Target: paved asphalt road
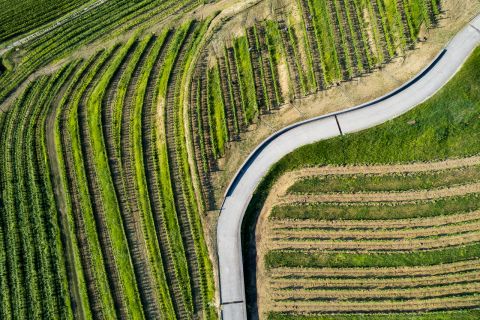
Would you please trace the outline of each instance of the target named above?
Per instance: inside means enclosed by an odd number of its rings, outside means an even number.
[[[220,281],[220,292],[222,312],[222,319],[229,320],[246,319],[245,289],[244,282],[241,246],[241,236],[240,232],[243,216],[255,189],[270,167],[287,154],[301,146],[347,133],[355,132],[375,126],[405,113],[431,96],[450,80],[480,41],[480,14],[461,31],[457,34],[431,64],[408,83],[389,94],[371,102],[337,113],[315,118],[292,125],[274,134],[259,145],[252,153],[239,171],[229,187],[226,193],[217,227],[217,237]]]

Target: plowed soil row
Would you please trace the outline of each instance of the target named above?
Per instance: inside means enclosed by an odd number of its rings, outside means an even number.
[[[310,289],[276,290],[272,290],[271,295],[272,299],[277,301],[290,300],[300,301],[317,300],[355,300],[359,301],[370,300],[388,300],[393,299],[397,300],[404,299],[424,299],[480,293],[480,283],[476,282],[465,284],[454,284],[437,287],[425,287],[402,289],[353,289],[341,290],[333,289],[327,290],[323,289],[317,290]]]
[[[480,270],[480,259],[470,260],[439,265],[426,266],[404,267],[365,268],[276,268],[269,271],[270,277],[275,278],[285,277],[286,275],[298,277],[414,277],[418,277],[440,275],[451,273],[456,273],[476,270]]]
[[[450,224],[438,227],[437,226],[431,227],[407,229],[399,229],[388,230],[382,229],[360,230],[339,229],[335,230],[320,230],[311,228],[305,229],[269,229],[268,236],[270,240],[304,240],[349,239],[363,240],[380,239],[390,240],[397,239],[414,239],[414,238],[456,234],[480,230],[480,223],[478,219],[473,221]]]
[[[277,203],[282,204],[317,202],[378,202],[401,201],[424,200],[464,195],[474,193],[480,192],[480,183],[473,183],[471,184],[431,190],[426,190],[402,192],[387,192],[357,193],[328,194],[306,195],[286,195],[278,199]]]
[[[474,211],[472,212],[427,218],[398,219],[392,220],[286,220],[277,220],[269,221],[269,230],[280,230],[284,228],[294,229],[293,228],[306,230],[307,228],[318,229],[336,230],[349,229],[396,229],[428,227],[442,226],[454,223],[468,222],[480,219],[480,211]]]
[[[397,252],[403,251],[427,250],[480,242],[480,210],[471,212],[448,212],[443,216],[401,219],[371,220],[297,220],[289,219],[267,220],[273,206],[298,203],[300,212],[306,203],[334,203],[349,206],[362,202],[375,207],[384,201],[388,204],[404,203],[466,195],[480,192],[480,182],[463,185],[451,185],[439,189],[387,192],[383,191],[347,193],[287,194],[287,190],[299,179],[321,175],[387,174],[421,172],[433,172],[476,165],[480,164],[480,156],[431,163],[416,163],[404,165],[357,166],[309,168],[291,172],[282,176],[271,190],[260,215],[260,222],[257,228],[258,253],[260,257],[259,265],[264,262],[261,252],[284,249],[342,251],[354,253],[361,251]],[[268,301],[268,310],[280,312],[330,313],[361,312],[417,312],[431,310],[446,310],[476,307],[480,301],[480,259],[449,264],[430,266],[387,268],[277,268],[259,276],[267,279],[261,293],[263,301]]]
[[[295,311],[300,310],[311,313],[315,312],[330,313],[355,313],[366,312],[370,313],[377,312],[419,312],[462,309],[474,308],[479,306],[480,298],[478,295],[472,295],[470,296],[454,297],[430,299],[421,299],[402,301],[379,301],[359,302],[337,301],[317,301],[313,302],[309,301],[305,302],[301,301],[284,301],[272,304],[272,311],[283,312]]]
[[[389,165],[374,165],[352,166],[329,166],[309,168],[293,171],[289,174],[294,174],[297,179],[313,176],[324,175],[339,175],[343,174],[347,175],[360,174],[383,174],[402,173],[425,172],[432,172],[458,168],[472,166],[480,164],[480,155],[470,157],[453,159],[436,162],[424,162],[407,164]]]
[[[301,240],[281,240],[273,241],[268,244],[269,249],[278,249],[282,250],[287,249],[316,250],[337,250],[360,251],[401,251],[428,250],[468,244],[480,241],[480,232],[472,232],[463,234],[425,239],[408,239],[373,241],[352,241],[330,240],[323,241]]]
[[[299,278],[293,278],[289,279],[283,278],[277,278],[269,281],[269,290],[274,289],[310,289],[333,288],[358,289],[362,288],[366,289],[373,288],[409,288],[423,286],[425,287],[468,282],[480,281],[480,273],[478,269],[459,273],[430,276],[416,277],[382,278]]]

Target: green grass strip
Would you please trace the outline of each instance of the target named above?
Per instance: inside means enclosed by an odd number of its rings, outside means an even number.
[[[303,59],[306,70],[307,84],[308,87],[307,92],[315,92],[319,84],[316,83],[316,80],[313,67],[312,46],[309,41],[308,37],[307,32],[306,22],[304,18],[304,14],[310,15],[309,11],[299,15],[301,27],[300,35],[301,33],[302,43],[306,58],[305,60]],[[301,3],[297,0],[297,6],[302,9]],[[311,32],[315,33],[315,29]],[[321,51],[317,53],[321,55]]]
[[[132,114],[132,126],[133,130],[132,134],[133,150],[135,165],[136,186],[138,191],[142,217],[141,222],[145,234],[150,263],[152,267],[155,277],[155,284],[160,293],[162,313],[164,318],[170,318],[175,317],[175,313],[166,280],[164,268],[157,237],[150,202],[143,159],[142,124],[142,112],[148,112],[143,110],[144,100],[150,74],[154,65],[156,59],[159,54],[167,34],[165,30],[159,36],[152,48],[144,64],[139,78],[136,84],[134,107]]]
[[[283,103],[283,99],[279,82],[278,67],[280,59],[283,59],[282,52],[283,48],[277,48],[277,46],[283,47],[282,39],[278,34],[278,25],[275,21],[267,20],[263,22],[262,28],[263,32],[265,32],[264,36],[266,48],[268,52],[268,64],[269,66],[275,93],[275,101],[272,101],[273,106],[278,106]]]
[[[69,234],[69,239],[71,243],[73,258],[73,263],[72,267],[75,274],[73,277],[77,278],[77,282],[79,293],[79,297],[81,306],[79,306],[83,311],[83,316],[87,319],[92,319],[92,315],[88,298],[87,287],[81,260],[81,255],[74,228],[75,222],[74,222],[72,206],[72,199],[69,194],[65,191],[65,207],[66,223],[64,226],[64,232]],[[68,98],[73,93],[78,81],[83,78],[82,76],[95,60],[95,55],[88,60],[81,63],[67,86],[63,95],[57,107],[55,116],[56,118],[54,126],[54,139],[60,178],[61,186],[64,190],[68,190],[67,185],[67,176],[65,170],[65,161],[62,150],[60,123],[63,111],[62,108],[66,106]]]
[[[348,30],[345,30],[342,22],[343,20],[342,11],[345,9],[341,7],[338,0],[329,0],[333,2],[332,6],[334,11],[333,15],[335,15],[336,19],[334,23],[339,30],[340,39],[337,39],[340,43],[337,44],[342,46],[345,57],[345,67],[349,78],[353,77],[355,72],[353,63],[351,55],[351,47],[353,44],[348,41],[347,34]]]
[[[480,166],[467,167],[444,170],[440,171],[404,173],[386,174],[365,174],[343,175],[330,175],[310,177],[301,180],[297,182],[288,189],[288,193],[311,193],[348,192],[348,193],[359,192],[402,191],[431,189],[447,187],[458,185],[463,185],[480,181]]]
[[[228,93],[224,93],[225,95],[225,99],[229,99],[232,110],[234,126],[235,133],[237,136],[240,132],[240,127],[244,124],[240,122],[240,116],[238,113],[243,111],[237,109],[237,106],[235,102],[234,96],[234,92],[232,82],[232,73],[230,65],[228,61],[228,56],[227,49],[225,46],[223,49],[224,58],[225,57],[226,74],[228,89]],[[200,92],[197,92],[196,103],[197,103],[197,116],[199,119],[199,127],[201,126],[200,121]],[[203,133],[199,133],[201,134],[200,141],[201,147],[203,147]],[[198,91],[200,87],[200,80],[198,80],[198,87]],[[202,157],[205,157],[203,149],[202,149]],[[203,166],[206,167],[205,159]]]
[[[259,111],[258,109],[255,85],[252,66],[247,37],[245,35],[234,40],[235,59],[240,81],[240,87],[244,94],[245,104],[244,109],[245,119],[247,123],[251,123],[257,116]]]
[[[310,315],[290,314],[288,313],[272,312],[268,314],[268,320],[476,320],[480,318],[480,310],[461,310],[459,311],[433,312],[423,313],[391,313],[379,314],[375,313],[369,314],[353,314],[317,315],[314,314]]]
[[[47,236],[53,243],[50,250],[53,257],[52,262],[52,268],[57,286],[56,289],[57,302],[60,313],[59,315],[65,319],[70,319],[74,317],[72,307],[72,303],[70,295],[67,271],[67,261],[64,244],[62,241],[62,230],[60,226],[60,215],[59,208],[54,193],[51,168],[49,156],[47,150],[47,122],[51,112],[53,111],[51,107],[59,93],[61,88],[65,86],[67,80],[73,78],[75,72],[79,64],[79,61],[74,61],[58,72],[52,77],[53,84],[44,103],[44,108],[42,117],[40,121],[41,125],[37,126],[36,132],[37,145],[42,154],[37,154],[42,182],[40,186],[47,194],[43,196],[44,212],[44,217],[46,224],[51,227],[46,229]],[[78,306],[76,310],[82,310],[84,314],[88,314]],[[57,214],[50,214],[55,211]]]
[[[225,111],[220,83],[220,77],[218,65],[208,71],[209,76],[208,77],[209,111],[209,122],[211,123],[212,131],[212,137],[215,137],[215,147],[217,158],[223,155],[225,151],[225,144],[228,139],[228,135]]]
[[[215,307],[215,289],[212,266],[204,237],[203,229],[198,208],[198,204],[194,189],[186,145],[188,142],[184,139],[182,143],[177,145],[181,161],[180,163],[183,179],[187,209],[189,216],[189,222],[194,241],[197,260],[199,267],[201,291],[204,314],[207,319],[217,319],[217,311]],[[210,18],[200,23],[192,36],[194,40],[185,57],[183,64],[186,71],[193,61],[194,57],[194,53],[198,50],[203,37],[214,17],[212,15]],[[178,107],[176,132],[177,137],[186,137],[185,128],[183,124],[184,92],[183,88],[187,87],[187,73],[183,72],[181,80],[180,87],[175,89],[180,89],[176,104]]]
[[[166,222],[166,227],[168,231],[170,250],[174,260],[175,272],[179,282],[184,284],[182,287],[182,297],[188,311],[193,314],[193,300],[190,284],[190,276],[179,222],[175,205],[173,192],[172,179],[170,175],[169,165],[168,151],[166,143],[167,139],[164,127],[159,133],[159,138],[157,142],[159,158],[159,178],[161,186],[161,192],[164,205],[164,218]],[[179,53],[182,43],[185,41],[187,33],[191,26],[192,21],[188,21],[180,26],[174,34],[168,49],[163,66],[158,86],[159,100],[163,107],[162,113],[165,113],[165,101],[167,94],[168,84],[176,58]]]
[[[83,76],[71,98],[71,104],[68,108],[67,122],[64,123],[65,131],[61,132],[62,135],[68,134],[71,139],[71,146],[62,146],[62,148],[71,148],[75,167],[73,173],[77,178],[80,203],[82,210],[84,222],[86,226],[86,232],[92,257],[93,268],[97,281],[97,287],[100,293],[100,303],[105,316],[113,318],[116,317],[116,313],[105,268],[104,261],[99,238],[97,232],[96,223],[90,200],[90,193],[88,186],[84,163],[79,134],[78,113],[78,107],[79,101],[86,88],[100,68],[100,67],[109,56],[110,52],[103,52],[89,69],[85,75]]]
[[[457,214],[461,212],[467,212],[480,209],[480,195],[476,194],[471,194],[464,196],[438,199],[434,200],[400,203],[360,203],[356,204],[334,203],[287,204],[274,207],[269,219],[298,219],[302,220],[306,219],[321,220],[381,220],[402,219],[428,217]]]
[[[288,35],[288,42],[289,40],[294,55],[293,59],[297,69],[300,82],[300,86],[302,90],[302,95],[307,95],[308,91],[308,83],[307,85],[308,80],[303,67],[301,56],[299,50],[299,43],[295,28],[292,22],[293,19],[290,15],[288,29],[287,31]],[[280,31],[283,32],[285,31]]]
[[[341,68],[337,51],[335,40],[334,32],[332,28],[332,23],[331,18],[328,12],[326,1],[322,0],[309,0],[309,6],[311,9],[312,15],[312,19],[316,27],[316,35],[319,45],[319,50],[322,51],[323,63],[325,70],[325,79],[328,85],[342,79]]]
[[[101,115],[102,100],[107,86],[128,51],[134,40],[131,40],[118,51],[111,59],[103,75],[100,77],[87,101],[88,117],[88,128],[90,132],[95,166],[95,177],[98,181],[103,202],[105,217],[109,231],[116,265],[118,269],[120,283],[124,292],[122,293],[125,298],[128,312],[133,315],[142,317],[143,311],[137,286],[133,285],[136,281],[127,241],[125,234],[111,174],[109,167],[109,163],[103,138]]]
[[[480,246],[477,243],[458,247],[450,247],[443,249],[402,253],[345,253],[292,250],[273,250],[268,252],[265,258],[265,264],[268,269],[284,267],[297,268],[320,268],[324,267],[335,268],[344,268],[363,267],[367,268],[384,267],[400,267],[423,266],[429,266],[468,260],[480,258]]]

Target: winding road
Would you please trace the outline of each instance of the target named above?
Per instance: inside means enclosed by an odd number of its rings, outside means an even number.
[[[227,320],[247,319],[241,244],[241,225],[245,211],[257,186],[273,164],[292,151],[304,145],[327,139],[347,133],[352,133],[372,127],[392,119],[408,111],[433,95],[448,82],[459,69],[476,46],[480,44],[480,15],[478,15],[446,45],[432,63],[411,80],[399,88],[384,96],[370,102],[339,112],[318,117],[294,124],[279,131],[266,139],[253,151],[237,173],[226,192],[217,227],[217,252],[218,256],[221,309],[222,319]]]

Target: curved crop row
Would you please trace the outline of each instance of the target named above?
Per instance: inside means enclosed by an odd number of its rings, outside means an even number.
[[[88,298],[89,308],[93,317],[101,317],[105,315],[112,318],[116,315],[111,294],[104,263],[104,257],[101,249],[96,227],[96,223],[90,201],[83,164],[81,157],[78,139],[78,124],[76,120],[76,110],[74,102],[80,98],[82,83],[93,76],[107,57],[103,52],[94,56],[82,66],[62,97],[58,108],[55,135],[56,147],[60,173],[65,194],[70,232],[75,233],[78,249],[78,254],[81,262]]]
[[[2,277],[2,318],[22,317],[26,311],[34,317],[57,318],[73,318],[66,276],[66,270],[55,201],[51,184],[45,144],[44,128],[46,120],[46,115],[55,94],[71,72],[71,68],[64,68],[56,74],[36,80],[15,103],[4,119],[2,134],[6,140],[12,143],[3,151],[0,163],[9,167],[8,171],[2,168],[2,188],[4,192],[2,210],[2,244],[14,255],[9,257],[9,262],[2,261],[2,267],[18,268],[16,272],[8,271],[9,278]],[[16,211],[20,216],[14,221],[8,220]],[[21,114],[20,120],[14,125],[10,121]],[[9,234],[4,234],[3,230],[9,230]],[[18,265],[22,259],[24,267]],[[18,190],[15,194],[8,190]]]

